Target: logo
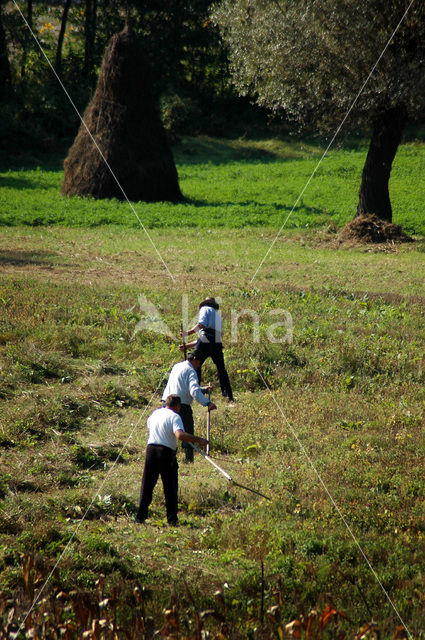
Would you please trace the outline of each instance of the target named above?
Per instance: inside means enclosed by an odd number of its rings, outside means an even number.
[[[230,343],[238,344],[240,333],[239,328],[240,322],[244,323],[245,333],[248,325],[254,344],[265,340],[274,344],[293,344],[293,319],[289,311],[281,308],[269,309],[262,314],[249,308],[238,309],[230,309]],[[132,341],[139,332],[149,331],[167,336],[174,341],[179,340],[162,316],[160,311],[145,295],[141,294],[137,297],[141,317],[136,324],[131,339]],[[185,331],[197,325],[199,315],[189,316],[189,302],[187,294],[183,294],[181,304],[181,325]],[[134,305],[126,312],[132,312],[138,305]],[[217,303],[221,304],[221,298],[216,298]]]

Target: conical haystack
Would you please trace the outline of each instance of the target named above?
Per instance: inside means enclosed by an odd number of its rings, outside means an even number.
[[[153,93],[150,68],[140,40],[130,28],[126,27],[123,31],[113,36],[106,49],[95,94],[84,115],[84,121],[128,198],[134,200],[160,201],[181,199],[176,168],[159,115]],[[64,163],[64,179],[61,192],[68,195],[91,196],[97,198],[111,198],[126,199],[83,123]]]

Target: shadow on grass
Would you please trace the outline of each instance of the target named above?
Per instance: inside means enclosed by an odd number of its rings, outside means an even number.
[[[264,163],[284,162],[316,157],[320,158],[330,141],[330,137],[320,137],[309,132],[303,135],[291,135],[281,136],[265,135],[261,138],[251,137],[247,139],[242,138],[230,140],[211,138],[204,136],[195,138],[187,137],[177,144],[173,150],[177,164],[208,164],[219,165],[229,163],[246,161]],[[351,134],[342,139],[337,140],[332,146],[331,150],[342,150],[362,152],[366,153],[369,145],[369,138],[362,134],[357,135]]]
[[[0,152],[0,171],[3,172],[10,170],[18,171],[21,170],[34,170],[38,168],[45,171],[62,171],[64,160],[67,154],[68,145],[62,149],[52,152],[38,152],[35,149],[33,152],[23,151],[22,154],[18,153],[8,154],[4,152]]]
[[[173,150],[174,156],[177,164],[193,165],[198,164],[205,164],[220,165],[237,162],[248,162],[269,163],[290,161],[304,157],[306,152],[302,148],[304,141],[298,140],[280,140],[276,138],[265,138],[257,142],[253,140],[230,140],[202,137],[197,138],[187,138],[178,144]],[[321,149],[319,141],[315,140],[312,144],[311,152],[319,154]]]
[[[8,176],[0,176],[0,188],[5,188],[29,190],[33,189],[36,190],[49,190],[53,187],[51,184],[47,184],[42,181],[38,181],[32,177],[17,177],[6,175]]]
[[[16,266],[35,265],[44,266],[42,265],[57,266],[60,256],[54,253],[41,251],[37,251],[1,250],[0,248],[0,265],[11,265]],[[61,266],[67,266],[67,265],[61,262]]]
[[[325,215],[330,216],[335,215],[329,210],[324,211],[323,209],[307,205],[302,203],[294,207],[292,205],[276,203],[263,203],[256,201],[239,201],[231,202],[227,201],[219,202],[214,202],[203,200],[185,198],[184,202],[197,208],[207,207],[210,208],[235,207],[248,207],[253,208],[257,207],[260,209],[258,213],[264,214],[264,209],[271,209],[277,212],[289,212],[293,211],[293,213],[301,212],[321,216]],[[251,212],[255,214],[255,210]]]

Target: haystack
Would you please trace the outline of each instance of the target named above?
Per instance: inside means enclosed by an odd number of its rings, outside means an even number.
[[[126,27],[123,31],[113,36],[107,46],[100,72],[96,91],[83,117],[85,123],[128,198],[132,200],[158,201],[165,200],[180,200],[182,196],[179,186],[177,173],[173,158],[160,117],[153,91],[152,77],[148,61],[141,42],[132,29]],[[79,131],[64,163],[64,179],[61,191],[67,195],[92,196],[96,198],[112,198],[125,199],[124,195],[85,127],[82,123]]]
[[[402,228],[398,225],[385,221],[373,214],[357,216],[343,228],[340,234],[341,241],[352,241],[362,243],[408,242],[412,242],[412,238],[403,232]]]

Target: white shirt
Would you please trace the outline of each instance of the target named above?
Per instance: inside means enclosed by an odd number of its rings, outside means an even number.
[[[174,450],[177,450],[177,440],[175,434],[176,431],[180,430],[185,431],[181,417],[170,408],[165,407],[155,410],[149,417],[147,421],[147,425],[149,432],[148,440],[147,444],[154,444],[166,446]]]
[[[213,307],[209,306],[204,306],[199,310],[198,319],[198,324],[202,324],[206,328],[215,330],[215,343],[221,343],[222,339],[222,320],[220,315]],[[201,336],[206,334],[202,329],[199,332]]]
[[[208,398],[203,394],[200,388],[196,371],[189,361],[184,361],[176,364],[172,369],[161,399],[165,401],[169,395],[174,394],[179,396],[182,404],[190,405],[194,399],[203,406],[206,406],[209,402]]]

